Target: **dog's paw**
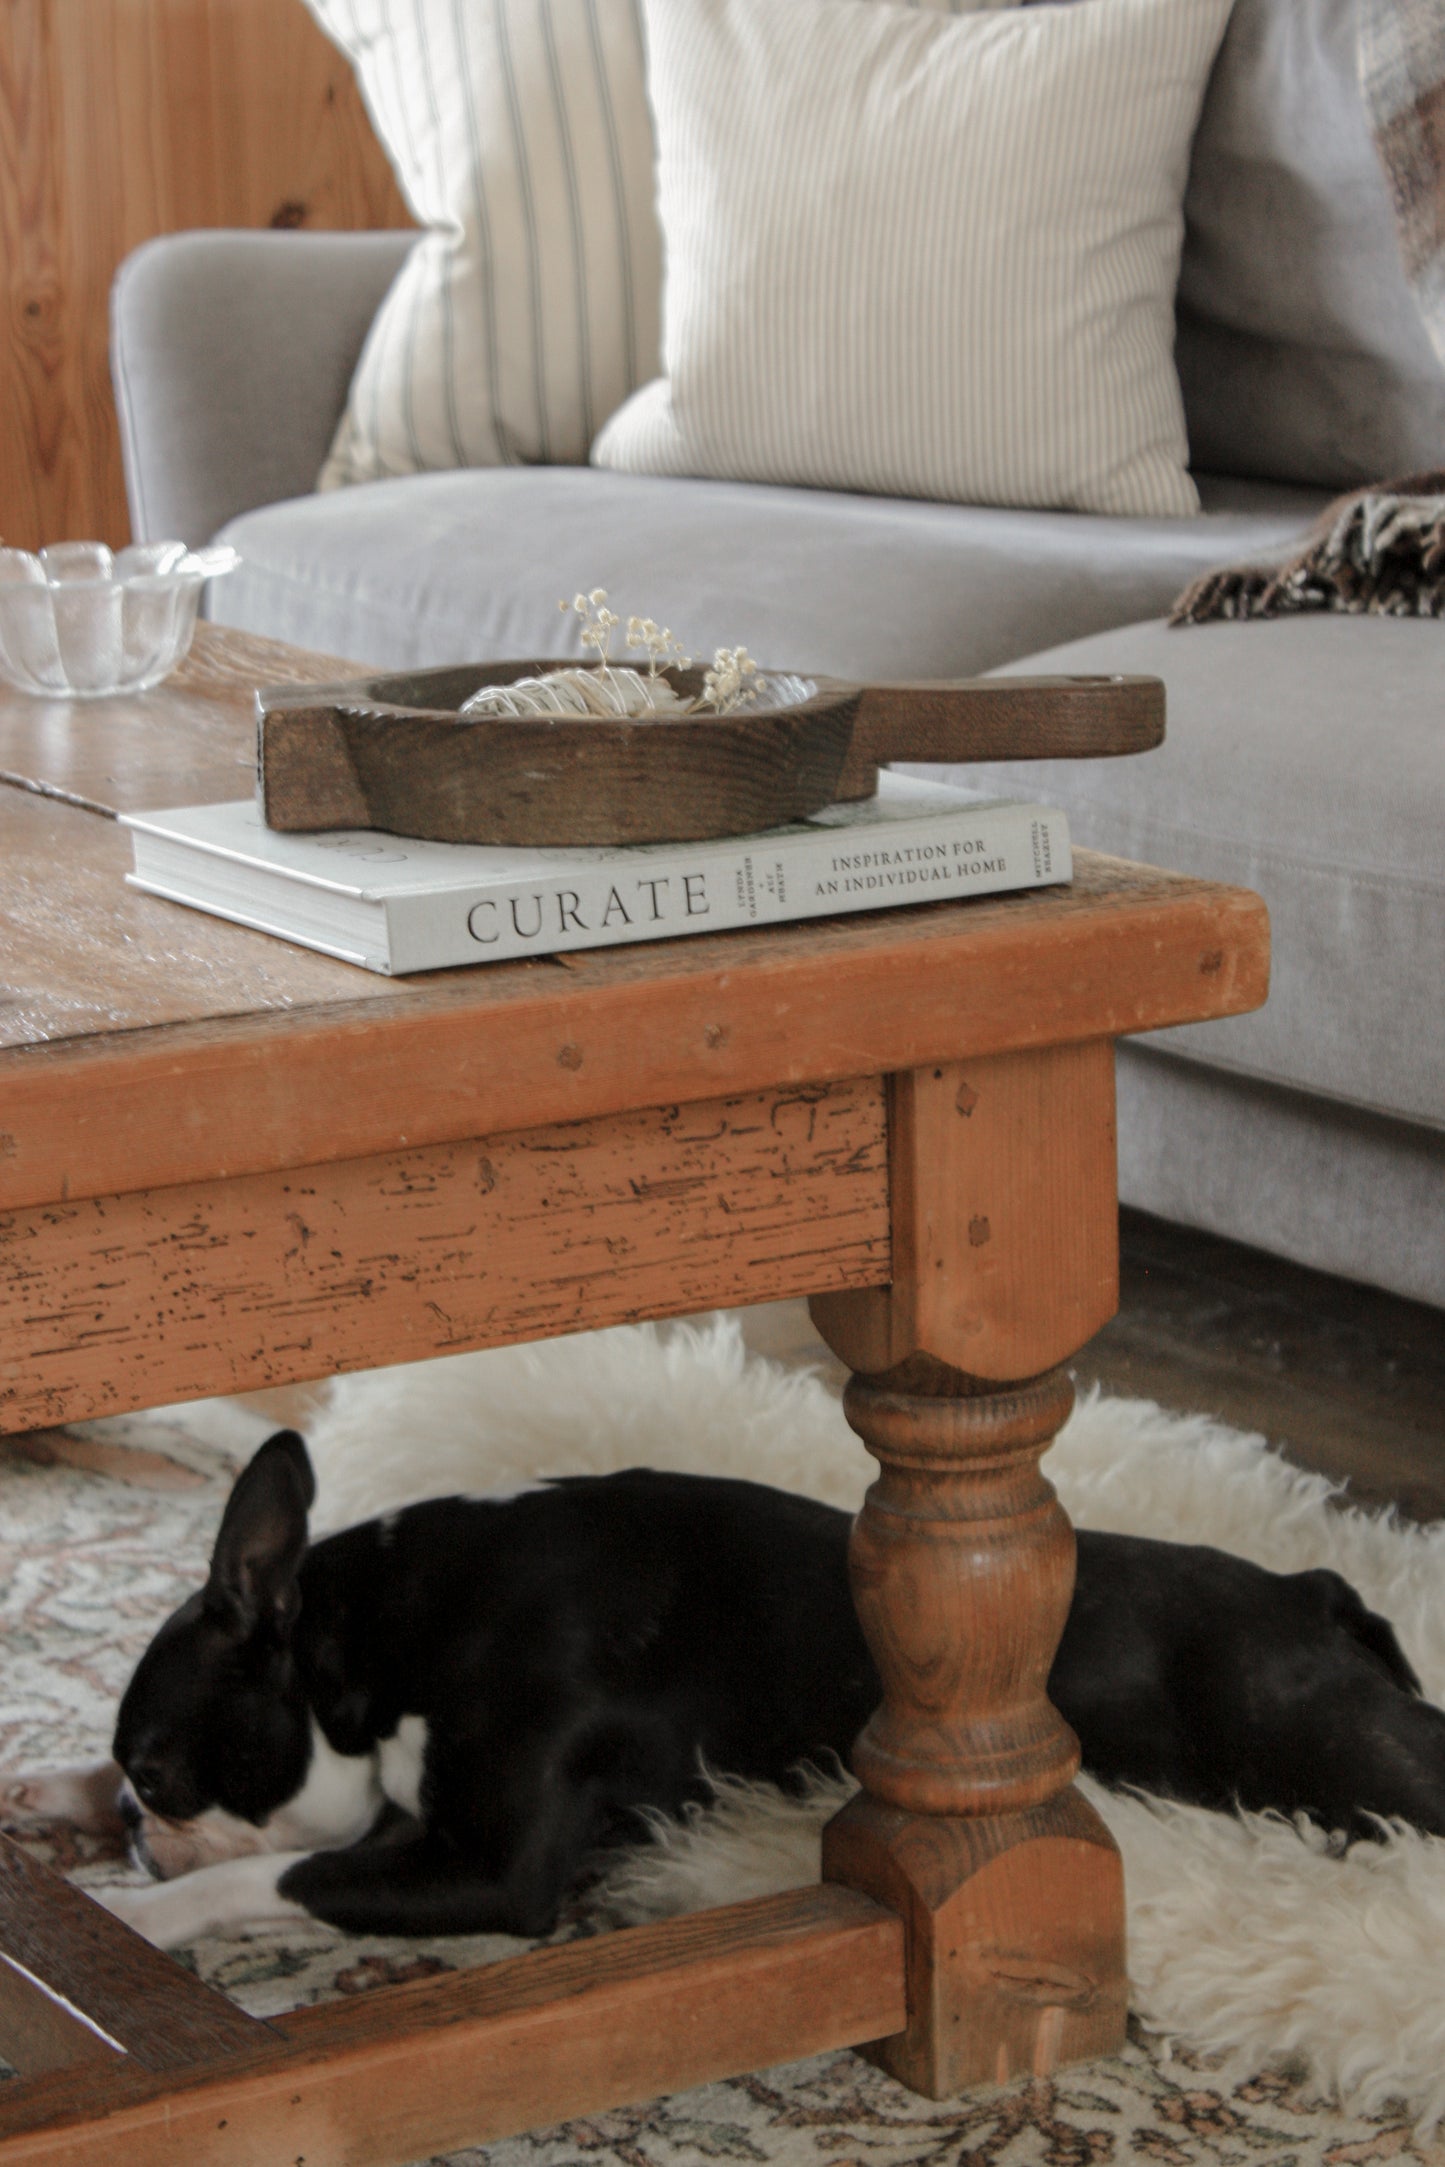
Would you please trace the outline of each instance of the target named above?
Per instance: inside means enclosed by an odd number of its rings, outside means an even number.
[[[157,1947],[173,1948],[185,1939],[190,1922],[180,1915],[173,1890],[166,1884],[104,1886],[90,1889],[86,1893],[114,1917]]]
[[[249,1856],[204,1867],[163,1882],[98,1888],[89,1892],[116,1918],[159,1948],[170,1950],[190,1944],[210,1934],[228,1934],[309,1917],[302,1905],[280,1895],[278,1883],[285,1870],[308,1854],[294,1853]]]
[[[53,1770],[0,1776],[0,1820],[24,1824],[61,1825],[99,1836],[118,1837],[124,1832],[117,1804],[123,1775],[114,1761]]]
[[[123,1885],[88,1888],[86,1893],[91,1900],[123,1923],[140,1932],[144,1932],[145,1898],[151,1893],[148,1887]]]
[[[53,1777],[41,1775],[0,1777],[0,1816],[5,1822],[28,1821],[51,1821],[63,1818],[55,1805],[56,1787]]]

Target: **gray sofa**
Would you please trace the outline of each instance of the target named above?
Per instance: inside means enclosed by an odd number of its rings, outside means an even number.
[[[312,494],[369,320],[410,242],[406,235],[187,234],[150,244],[124,266],[114,298],[114,367],[136,536],[232,540],[244,564],[214,595],[219,620],[381,666],[565,651],[557,597],[594,586],[676,628],[696,651],[742,640],[762,661],[853,677],[944,676],[1001,668],[1156,671],[1169,685],[1169,742],[1143,759],[965,771],[959,779],[1064,803],[1081,843],[1257,887],[1270,903],[1276,941],[1273,996],[1257,1017],[1169,1033],[1120,1049],[1121,1191],[1128,1202],[1317,1266],[1445,1306],[1445,629],[1436,623],[1314,617],[1169,632],[1158,620],[1197,571],[1292,536],[1339,487],[1445,457],[1445,377],[1413,312],[1353,77],[1353,0],[1239,0],[1195,146],[1177,349],[1204,509],[1198,519],[1145,521],[991,509],[559,468],[448,471]]]

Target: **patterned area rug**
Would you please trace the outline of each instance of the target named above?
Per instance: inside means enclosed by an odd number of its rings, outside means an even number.
[[[1087,2167],[1129,2161],[1350,2167],[1378,2159],[1445,2166],[1445,2148],[1423,2132],[1443,2111],[1434,2013],[1444,1921],[1445,1845],[1407,1838],[1335,1859],[1280,1824],[1241,1824],[1101,1795],[1129,1864],[1135,2019],[1121,2057],[941,2105],[917,2099],[852,2053],[831,2054],[452,2156],[459,2163],[685,2167],[702,2159],[871,2167]],[[851,1502],[870,1469],[821,1383],[745,1359],[733,1325],[705,1333],[643,1330],[342,1381],[311,1433],[331,1525],[409,1495],[528,1472],[643,1461],[759,1473]],[[200,1577],[228,1481],[265,1428],[249,1412],[204,1405],[32,1435],[0,1446],[0,1601],[6,1661],[0,1692],[0,1769],[35,1768],[102,1754],[119,1690],[155,1624]],[[1289,1567],[1319,1561],[1323,1522],[1342,1532],[1345,1569],[1391,1614],[1436,1693],[1445,1629],[1431,1622],[1445,1554],[1434,1537],[1327,1510],[1323,1485],[1285,1469],[1255,1441],[1127,1402],[1084,1408],[1053,1455],[1052,1474],[1079,1520],[1164,1533],[1157,1520]],[[759,1818],[757,1798],[723,1796],[717,1824],[645,1849],[569,1932],[803,1879],[836,1791],[823,1786],[810,1811]],[[189,1954],[194,1968],[257,2015],[516,1953],[503,1937],[408,1943],[286,1929],[208,1943]],[[15,1821],[12,1831],[82,1882],[113,1880],[127,1870],[74,1838],[43,1836]],[[1366,2055],[1327,2037],[1331,1998],[1360,2015]],[[1270,1913],[1303,1906],[1334,1931],[1309,1949]],[[1374,2036],[1395,2041],[1393,2074]]]

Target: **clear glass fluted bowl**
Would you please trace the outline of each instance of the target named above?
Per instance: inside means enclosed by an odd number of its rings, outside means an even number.
[[[135,545],[113,554],[102,542],[67,542],[46,547],[37,554],[0,548],[0,677],[27,693],[46,697],[91,698],[142,691],[161,682],[183,659],[192,642],[203,585],[237,566],[237,552],[224,546],[190,552],[180,541]]]

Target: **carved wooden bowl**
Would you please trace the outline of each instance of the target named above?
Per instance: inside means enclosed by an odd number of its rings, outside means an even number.
[[[1163,739],[1163,683],[1143,677],[1006,678],[863,686],[815,676],[793,681],[800,696],[783,705],[681,717],[461,717],[458,710],[477,689],[558,668],[556,661],[523,661],[400,673],[322,687],[277,687],[259,692],[259,790],[266,823],[277,830],[374,829],[428,839],[516,846],[612,845],[707,839],[762,830],[876,790],[878,765],[892,760],[959,761],[1102,755],[1145,750]],[[701,669],[664,673],[684,696],[701,691]]]

